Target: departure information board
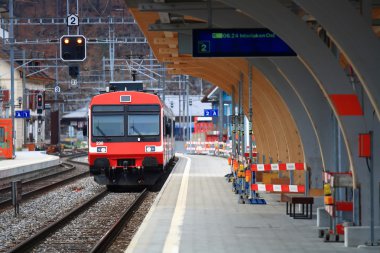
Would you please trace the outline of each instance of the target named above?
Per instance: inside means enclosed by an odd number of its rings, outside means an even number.
[[[254,29],[194,29],[192,34],[193,38],[193,57],[271,57],[292,56],[296,56],[296,53],[282,40],[278,36],[268,29],[264,28],[256,28]]]

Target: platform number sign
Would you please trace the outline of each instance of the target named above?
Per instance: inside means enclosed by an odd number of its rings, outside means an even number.
[[[204,112],[204,116],[207,117],[218,117],[218,110],[216,109],[205,109]]]
[[[67,19],[67,26],[79,26],[79,19],[77,15],[73,14],[72,14],[68,16]]]

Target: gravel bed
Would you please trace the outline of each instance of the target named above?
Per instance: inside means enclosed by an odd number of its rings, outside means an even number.
[[[101,191],[104,187],[96,184],[92,178],[86,178],[53,191],[34,199],[32,199],[20,204],[20,213],[18,217],[14,217],[14,209],[12,208],[4,211],[0,213],[0,252],[4,252],[7,251],[22,241],[30,237],[44,227],[55,221],[66,214],[69,210],[90,198]]]
[[[88,163],[88,156],[80,156],[82,157],[77,157],[72,159],[72,161],[77,162]]]
[[[148,192],[148,194],[146,198],[142,204],[140,206],[131,219],[128,224],[120,234],[112,245],[107,251],[107,252],[118,253],[123,253],[126,249],[128,246],[134,235],[137,231],[150,209],[158,194],[158,192]]]
[[[133,200],[137,197],[138,193],[110,193],[77,217],[64,227],[49,237],[31,252],[89,252],[100,238],[105,234],[120,217],[123,212],[132,204]]]

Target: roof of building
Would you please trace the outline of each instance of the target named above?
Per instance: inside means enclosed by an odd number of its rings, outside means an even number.
[[[40,65],[35,63],[37,62],[32,62],[29,64],[27,64],[25,68],[24,67],[26,79],[41,82],[45,84],[51,83],[56,79],[51,78],[43,69]],[[10,58],[9,51],[1,47],[0,52],[0,59],[8,59]],[[15,60],[15,67],[19,67],[23,65],[22,61]]]
[[[88,114],[88,106],[81,108],[77,110],[64,115],[62,118],[63,119],[83,119],[87,118]]]

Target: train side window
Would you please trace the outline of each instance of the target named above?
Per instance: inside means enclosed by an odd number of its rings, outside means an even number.
[[[5,131],[4,127],[0,127],[0,143],[6,142],[5,141]]]
[[[165,135],[171,135],[172,124],[170,119],[167,119],[165,126]]]

